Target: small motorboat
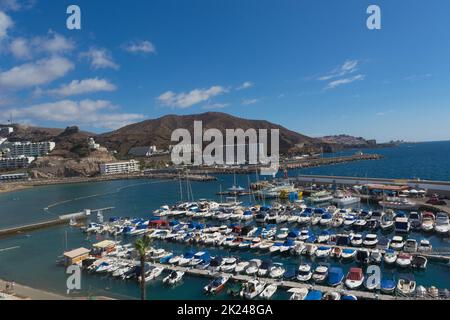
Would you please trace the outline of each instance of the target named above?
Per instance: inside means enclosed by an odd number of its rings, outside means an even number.
[[[178,261],[178,265],[181,266],[185,266],[189,264],[194,258],[195,254],[194,252],[186,252]]]
[[[247,267],[249,266],[250,262],[244,261],[242,261],[238,263],[237,264],[234,271],[239,274],[240,273],[244,272]]]
[[[321,218],[319,222],[321,226],[330,226],[333,220],[333,218],[332,214],[328,213],[324,213]]]
[[[414,253],[416,252],[418,248],[418,244],[416,240],[414,239],[407,239],[403,248],[403,251],[409,253]]]
[[[383,259],[383,257],[381,251],[377,249],[373,250],[372,250],[370,254],[370,263],[376,264],[380,264]]]
[[[325,258],[329,257],[332,249],[330,248],[332,247],[325,246],[321,246],[319,247],[318,247],[315,253],[315,256],[318,258]]]
[[[398,251],[402,250],[405,244],[405,243],[402,237],[398,236],[394,236],[391,241],[390,244],[390,248],[391,248]]]
[[[289,300],[293,301],[294,300],[304,300],[307,295],[309,291],[307,288],[291,288],[293,289],[289,289],[287,292],[291,294]]]
[[[429,212],[424,212],[422,215],[422,222],[421,229],[425,232],[430,232],[434,230],[435,222],[435,216],[433,213]]]
[[[434,229],[437,234],[444,235],[448,235],[450,231],[450,219],[447,213],[441,212],[436,214],[435,224]]]
[[[301,264],[298,269],[297,281],[306,282],[310,280],[311,280],[312,277],[311,266],[307,264]]]
[[[224,272],[229,273],[233,272],[237,265],[237,259],[233,257],[229,257],[231,258],[225,258],[223,259],[223,263],[220,268],[221,271]]]
[[[328,276],[329,271],[329,267],[324,265],[319,265],[315,270],[312,276],[312,279],[317,283],[321,283],[325,281]]]
[[[322,232],[317,238],[317,242],[322,244],[323,243],[328,243],[328,240],[329,242],[331,236],[330,232],[325,230],[325,231]]]
[[[258,271],[257,274],[260,277],[264,277],[268,275],[269,271],[273,264],[271,260],[266,260],[262,262],[261,266],[260,266]]]
[[[345,260],[347,260],[354,259],[357,253],[358,252],[354,249],[343,249],[342,251],[341,258]]]
[[[272,278],[279,279],[277,278],[282,278],[286,270],[283,265],[282,263],[273,263],[271,267],[269,269],[269,277]]]
[[[432,251],[432,246],[429,240],[425,240],[425,239],[420,241],[417,251],[420,252],[424,253],[428,253]]]
[[[342,254],[342,249],[339,247],[334,247],[331,252],[330,255],[330,257],[332,257],[336,259],[340,259]]]
[[[222,276],[213,280],[211,283],[204,287],[204,289],[205,293],[210,294],[216,294],[223,290],[223,289],[228,281],[230,277],[228,276]]]
[[[399,295],[406,296],[411,296],[416,290],[416,282],[414,279],[411,275],[403,275],[398,281],[397,285],[396,290]]]
[[[368,248],[374,248],[378,243],[378,236],[375,234],[367,234],[364,239],[363,241],[363,245]]]
[[[341,301],[356,301],[358,300],[356,296],[347,294],[346,295],[342,295],[341,297]]]
[[[248,282],[243,285],[243,288],[240,293],[240,296],[245,299],[253,299],[259,295],[261,294],[265,287],[265,283],[260,281],[256,279],[255,279]]]
[[[287,237],[289,233],[289,229],[287,228],[281,228],[279,232],[276,236],[277,239],[280,240],[285,240]]]
[[[259,259],[253,259],[249,261],[249,266],[246,268],[245,273],[248,275],[256,275],[258,272],[260,265],[261,267],[262,261]]]
[[[387,294],[392,294],[394,293],[396,288],[396,284],[395,280],[391,279],[383,279],[382,281],[381,279],[380,288],[381,292]]]
[[[291,266],[286,268],[286,272],[284,273],[283,278],[285,280],[295,280],[297,277],[297,267]]]
[[[156,266],[157,267],[153,267],[148,271],[147,272],[145,278],[145,282],[147,282],[153,280],[157,278],[161,275],[165,268]]]
[[[390,265],[394,264],[396,262],[397,258],[397,252],[392,249],[389,249],[385,251],[384,258],[384,263]]]
[[[360,247],[363,243],[363,238],[361,234],[355,234],[352,239],[351,241],[351,245],[355,247]]]
[[[173,271],[168,276],[163,279],[163,283],[168,285],[172,286],[182,281],[183,277],[185,273],[181,271]]]
[[[262,292],[261,291],[260,298],[268,300],[269,299],[275,294],[278,288],[277,285],[273,284],[270,284],[272,285],[268,285]]]
[[[410,254],[406,253],[401,253],[397,255],[396,265],[403,268],[407,268],[407,267],[411,266],[412,261],[412,257]]]
[[[339,300],[341,299],[341,295],[340,293],[335,291],[333,291],[325,293],[322,299],[325,300]]]
[[[351,268],[347,276],[345,281],[345,285],[350,289],[356,289],[362,286],[362,285],[364,281],[364,277],[363,270],[360,268]]]
[[[411,266],[414,268],[421,269],[423,270],[426,269],[428,261],[426,257],[419,255],[415,255],[417,256],[414,256],[411,262]]]
[[[358,250],[356,256],[356,261],[360,264],[369,264],[370,262],[370,253],[369,251],[365,249],[360,249],[362,250]]]
[[[342,284],[345,276],[344,275],[343,269],[339,267],[333,267],[329,269],[328,274],[328,282],[327,280],[328,285],[334,287],[338,286]]]

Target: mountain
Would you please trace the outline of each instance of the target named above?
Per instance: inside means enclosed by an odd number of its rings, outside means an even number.
[[[188,129],[193,136],[193,127],[194,121],[202,121],[204,130],[214,128],[220,130],[225,137],[225,129],[235,129],[239,128],[244,130],[251,129],[280,129],[280,151],[283,153],[297,149],[304,149],[316,145],[321,142],[313,138],[308,137],[287,129],[279,125],[263,120],[250,120],[237,117],[228,114],[216,112],[210,112],[201,114],[180,116],[176,115],[168,115],[158,119],[148,120],[138,123],[132,124],[109,133],[102,134],[96,137],[96,141],[109,149],[117,151],[124,156],[133,147],[156,145],[158,149],[166,150],[171,145],[177,144],[170,141],[172,133],[175,129]]]

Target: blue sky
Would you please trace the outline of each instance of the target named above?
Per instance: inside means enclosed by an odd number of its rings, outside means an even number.
[[[76,124],[84,129],[99,132],[108,131],[126,124],[168,114],[187,114],[218,111],[248,118],[269,120],[296,131],[313,136],[345,133],[379,140],[402,139],[420,141],[450,139],[450,19],[450,2],[445,0],[425,1],[374,1],[352,0],[343,1],[231,0],[151,0],[117,0],[110,2],[99,0],[56,1],[48,0],[0,0],[0,121],[5,122],[11,113],[16,121],[36,125],[59,127]],[[82,30],[67,30],[66,25],[66,8],[71,4],[79,4],[82,14]],[[371,4],[379,4],[382,14],[382,30],[366,29],[366,9]]]

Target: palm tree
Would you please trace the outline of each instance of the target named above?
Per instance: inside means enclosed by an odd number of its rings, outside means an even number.
[[[140,265],[141,273],[140,277],[141,295],[141,300],[146,300],[146,295],[145,274],[145,264],[147,251],[149,248],[151,243],[151,239],[146,235],[143,236],[143,237],[136,240],[134,245],[139,255],[140,259]]]

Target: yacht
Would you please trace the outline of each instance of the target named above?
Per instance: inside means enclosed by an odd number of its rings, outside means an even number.
[[[253,299],[262,293],[265,287],[265,283],[260,281],[256,279],[254,279],[244,284],[243,287],[242,291],[240,292],[240,296],[245,299]]]
[[[332,200],[332,203],[336,204],[338,206],[347,206],[355,204],[360,203],[361,199],[357,197],[355,197],[350,194],[341,192],[337,192]]]
[[[334,199],[333,198],[332,194],[326,191],[321,191],[313,194],[309,197],[308,201],[314,204],[316,204],[330,202]]]

